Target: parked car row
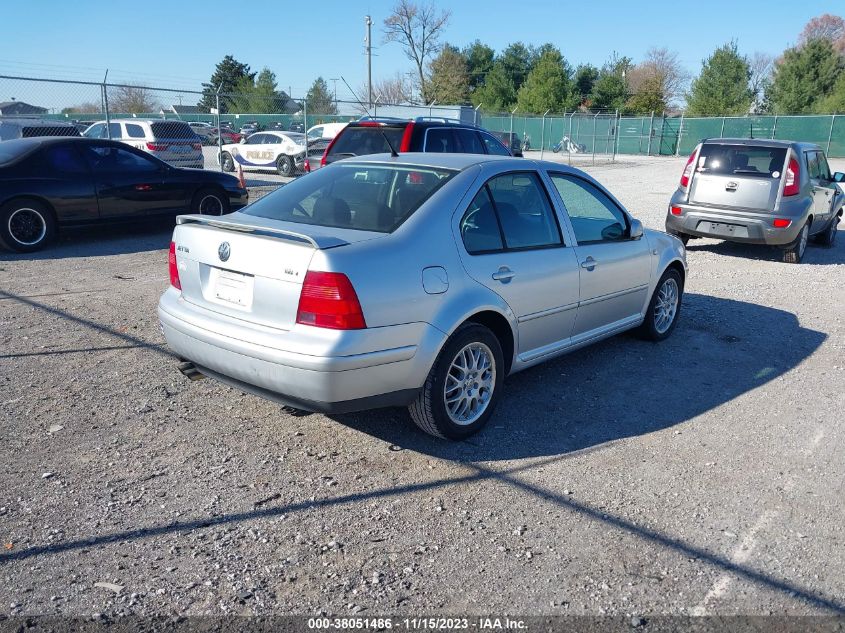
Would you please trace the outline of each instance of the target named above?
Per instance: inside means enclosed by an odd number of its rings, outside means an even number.
[[[184,121],[160,119],[140,119],[132,118],[97,122],[90,126],[83,134],[86,138],[116,140],[121,141],[135,148],[148,153],[174,166],[202,169],[204,165],[202,150],[202,141],[192,127]]]

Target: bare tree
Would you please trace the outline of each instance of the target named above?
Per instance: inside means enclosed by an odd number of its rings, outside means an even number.
[[[60,111],[64,114],[89,114],[100,113],[102,110],[102,104],[95,102],[84,102],[79,104],[65,108]]]
[[[627,83],[634,100],[642,104],[640,108],[647,107],[656,110],[658,106],[667,107],[672,106],[677,98],[683,94],[690,79],[690,74],[679,61],[678,54],[665,48],[651,48],[647,53],[645,60],[630,70],[627,74]]]
[[[754,95],[753,109],[756,114],[762,111],[765,98],[765,91],[771,80],[775,58],[771,55],[767,53],[757,51],[748,61],[751,72],[751,76],[749,85]]]
[[[381,97],[379,103],[396,104],[415,104],[414,91],[412,83],[404,73],[396,72],[395,76],[377,80],[373,82],[373,94]]]
[[[433,4],[419,5],[408,0],[399,0],[388,17],[384,21],[384,42],[398,42],[403,48],[406,55],[416,66],[421,98],[428,102],[428,89],[425,71],[426,65],[430,58],[441,49],[440,38],[451,16],[451,11],[439,11]]]
[[[842,17],[830,14],[823,14],[812,19],[806,24],[799,37],[799,44],[802,45],[813,39],[825,39],[830,41],[838,52],[845,53],[845,21]]]
[[[152,113],[159,109],[160,105],[147,89],[139,86],[124,85],[113,87],[109,95],[109,108],[112,112],[137,114],[144,113]]]

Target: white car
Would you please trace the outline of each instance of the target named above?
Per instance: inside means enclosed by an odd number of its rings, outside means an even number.
[[[309,128],[306,133],[309,143],[313,141],[321,139],[328,140],[332,140],[348,123],[323,123]]]
[[[244,170],[274,170],[283,176],[291,176],[298,172],[303,171],[306,148],[305,143],[305,135],[301,133],[268,131],[254,134],[237,144],[228,144],[223,146],[220,161],[224,171],[234,171],[238,165]]]

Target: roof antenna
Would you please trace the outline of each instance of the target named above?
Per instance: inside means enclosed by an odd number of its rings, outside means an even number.
[[[373,119],[373,118],[368,109],[348,83],[343,76],[340,77],[358,103],[365,112],[369,118]],[[399,154],[394,148],[381,126],[379,126],[379,130],[391,152],[391,156],[394,158],[398,158]]]

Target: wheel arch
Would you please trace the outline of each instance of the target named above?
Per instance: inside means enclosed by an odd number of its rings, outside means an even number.
[[[51,215],[57,226],[60,224],[57,212],[53,204],[45,197],[34,194],[17,194],[9,197],[1,202],[0,203],[0,208],[4,207],[8,204],[20,200],[31,200],[44,205],[47,210]]]
[[[505,375],[509,374],[513,363],[516,342],[513,330],[510,323],[506,317],[498,312],[491,310],[484,310],[473,314],[466,318],[461,325],[472,323],[481,325],[489,329],[496,337],[502,348],[503,357],[505,361]]]

